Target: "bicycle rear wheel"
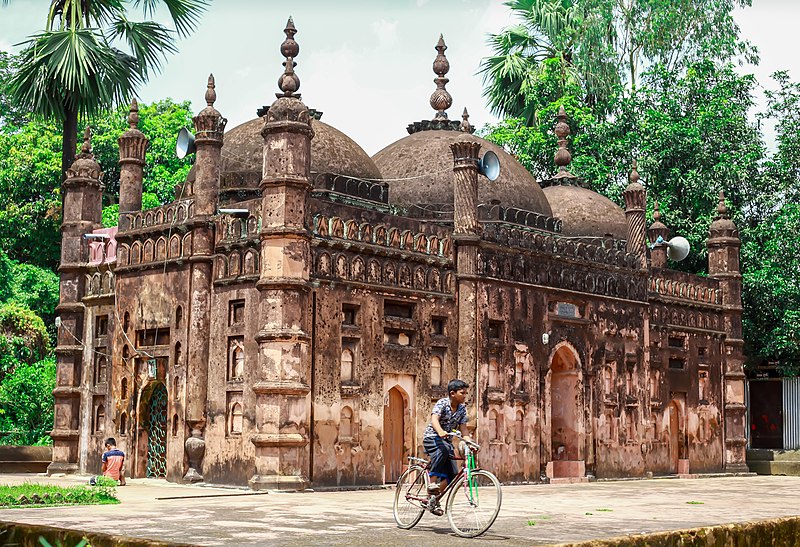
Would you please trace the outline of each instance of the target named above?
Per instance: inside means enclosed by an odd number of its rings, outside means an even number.
[[[423,515],[427,498],[428,475],[426,470],[418,466],[412,466],[400,476],[397,482],[393,507],[393,513],[397,526],[403,529],[409,529],[413,527],[419,522]]]
[[[476,537],[486,532],[494,522],[499,512],[502,499],[502,493],[500,483],[494,475],[486,471],[480,470],[471,472],[469,483],[463,474],[453,489],[447,501],[446,511],[452,530],[461,537]]]

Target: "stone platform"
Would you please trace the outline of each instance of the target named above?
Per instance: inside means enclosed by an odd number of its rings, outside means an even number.
[[[783,475],[800,476],[800,450],[781,450],[759,449],[748,449],[746,457],[748,466],[751,471],[760,475]]]
[[[661,479],[596,482],[585,484],[507,486],[503,488],[503,505],[497,522],[481,540],[463,540],[452,535],[446,517],[425,516],[413,530],[400,530],[394,524],[391,511],[393,491],[389,489],[295,493],[268,493],[203,486],[181,486],[154,480],[129,479],[129,485],[119,489],[121,505],[0,510],[0,521],[56,526],[76,530],[104,532],[132,538],[201,545],[369,545],[373,547],[401,545],[427,545],[444,541],[446,545],[476,545],[476,541],[498,546],[572,544],[594,540],[606,540],[596,545],[682,545],[673,539],[656,538],[697,537],[701,532],[669,535],[671,531],[710,526],[761,521],[800,515],[796,497],[800,489],[800,477],[774,476],[702,477],[695,480]],[[51,478],[34,475],[0,475],[0,485],[28,481],[75,485],[75,477]],[[723,530],[752,529],[756,528],[728,526]],[[795,526],[799,519],[791,519],[783,521]],[[631,536],[621,542],[611,538]],[[768,545],[755,541],[748,545]]]

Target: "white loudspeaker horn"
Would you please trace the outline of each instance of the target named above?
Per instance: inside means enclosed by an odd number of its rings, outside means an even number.
[[[683,237],[677,236],[666,242],[667,248],[667,257],[674,261],[681,261],[688,256],[690,249],[690,243]]]
[[[495,181],[498,177],[500,173],[500,162],[497,154],[491,151],[487,151],[480,160],[479,165],[479,172],[485,176],[491,181]]]
[[[176,154],[178,158],[182,159],[188,155],[196,152],[195,137],[188,129],[182,128],[178,134],[176,146]]]

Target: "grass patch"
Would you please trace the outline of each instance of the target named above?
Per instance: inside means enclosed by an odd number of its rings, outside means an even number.
[[[698,501],[688,501],[685,503],[693,505],[699,505],[704,504],[704,502]]]
[[[31,483],[25,483],[20,485],[0,485],[0,508],[39,507],[52,506],[77,505],[115,504],[119,503],[114,486],[103,484],[99,486],[84,485],[68,487]]]
[[[547,515],[537,515],[539,516],[534,516],[530,518],[527,522],[528,527],[529,526],[533,526],[535,525],[537,520],[547,520],[551,519],[551,516]]]
[[[599,509],[595,509],[595,511],[600,512],[613,512],[613,509],[603,508],[597,508]]]

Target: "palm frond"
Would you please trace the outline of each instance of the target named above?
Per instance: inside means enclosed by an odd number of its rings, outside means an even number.
[[[169,12],[171,18],[175,25],[175,29],[180,37],[185,37],[195,30],[201,16],[208,8],[210,4],[209,0],[134,0],[134,5],[143,7],[142,8],[146,17],[152,16],[160,5],[163,4]]]
[[[160,70],[168,54],[177,52],[174,35],[172,31],[160,24],[152,21],[132,22],[123,17],[115,21],[111,28],[111,39],[124,39],[137,61],[139,70],[146,79],[150,69]]]

